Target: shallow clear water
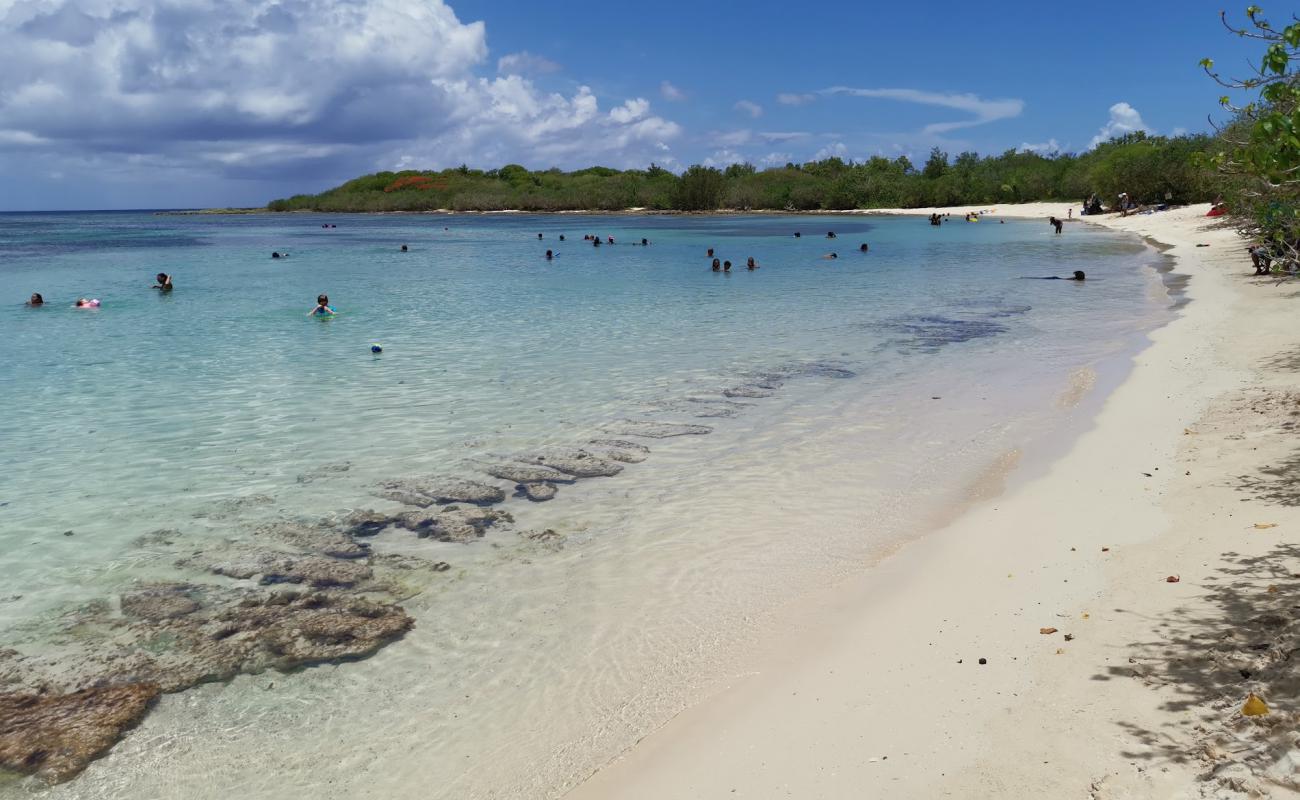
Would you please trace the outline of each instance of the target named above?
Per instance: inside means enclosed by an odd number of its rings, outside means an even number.
[[[579,445],[619,419],[648,419],[710,425],[711,435],[647,441],[652,455],[613,478],[580,482],[544,505],[508,499],[520,529],[552,528],[566,538],[545,546],[510,533],[459,546],[384,532],[375,550],[449,561],[454,567],[404,603],[417,629],[368,661],[286,675],[248,676],[166,697],[142,727],[75,781],[49,791],[27,781],[13,786],[61,796],[549,796],[631,743],[710,683],[781,602],[883,555],[1004,454],[1061,425],[1060,395],[1077,369],[1121,362],[1171,307],[1154,277],[1155,254],[1135,239],[1077,224],[1058,237],[1045,222],[953,222],[934,229],[923,219],[874,217],[188,216],[104,214],[0,215],[0,645],[40,650],[44,631],[75,605],[115,595],[134,581],[177,577],[176,552],[138,544],[150,530],[178,530],[186,548],[247,539],[257,523],[276,518],[315,519],[357,508],[396,508],[372,495],[378,481],[424,474],[472,475],[483,461],[552,444]],[[720,402],[722,390],[774,372],[788,377],[773,397]],[[328,292],[336,319],[307,318],[317,293]],[[174,274],[176,291],[162,297],[148,287],[159,270]],[[734,263],[732,275],[710,272],[706,248]],[[1020,279],[1086,270],[1087,283]],[[77,296],[101,298],[99,310],[72,310]],[[588,231],[619,242],[596,249],[581,240]],[[21,307],[33,290],[46,296],[46,308]]]

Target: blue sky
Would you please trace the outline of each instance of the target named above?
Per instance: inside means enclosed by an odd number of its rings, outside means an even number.
[[[1219,25],[1219,2],[1160,0],[1122,5],[999,1],[914,3],[667,0],[646,4],[570,0],[561,4],[492,0],[0,0],[0,210],[260,205],[275,197],[320,190],[359,174],[386,169],[522,163],[532,168],[712,164],[743,160],[763,166],[832,155],[860,159],[876,154],[924,157],[931,146],[988,153],[1014,148],[1083,151],[1101,136],[1140,128],[1162,134],[1206,130],[1220,91],[1195,65],[1205,55],[1238,74],[1259,48],[1230,35]],[[1279,21],[1291,10],[1270,9]]]

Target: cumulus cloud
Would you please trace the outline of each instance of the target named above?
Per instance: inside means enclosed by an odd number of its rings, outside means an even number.
[[[883,99],[948,108],[970,113],[971,119],[927,124],[921,131],[923,135],[936,135],[960,129],[972,127],[1019,116],[1024,109],[1024,101],[1017,99],[985,99],[970,93],[940,93],[902,88],[867,89],[839,86],[821,90],[824,95],[845,95],[867,98]]]
[[[1102,126],[1098,133],[1090,142],[1090,149],[1115,137],[1138,131],[1152,132],[1142,119],[1139,112],[1127,102],[1117,102],[1109,108],[1109,119],[1106,124]]]
[[[660,85],[660,92],[664,99],[673,102],[677,102],[685,100],[686,96],[685,92],[667,80],[663,80]]]
[[[484,23],[461,21],[443,0],[234,0],[158,3],[153,0],[0,0],[0,182],[41,169],[112,179],[161,173],[180,180],[295,178],[288,188],[316,188],[359,172],[398,166],[439,167],[464,161],[487,164],[515,161],[540,165],[572,166],[599,158],[629,166],[664,160],[680,126],[651,113],[649,101],[635,97],[603,114],[596,96],[585,86],[565,96],[540,90],[525,73],[552,72],[557,64],[523,51],[498,60],[499,77],[478,77],[488,53]]]
[[[504,74],[537,75],[554,73],[563,69],[560,65],[544,57],[525,51],[508,54],[498,59],[497,68],[499,73]]]
[[[734,104],[734,108],[739,111],[749,114],[753,118],[757,118],[763,115],[763,108],[759,105],[751,101],[742,99]]]
[[[1021,152],[1030,152],[1037,153],[1041,155],[1047,155],[1061,151],[1061,147],[1055,138],[1050,138],[1047,142],[1037,143],[1022,143],[1018,149]]]
[[[726,148],[736,147],[749,143],[753,137],[752,131],[747,129],[741,129],[732,131],[714,133],[711,137],[712,141],[718,146]]]
[[[778,103],[785,105],[796,106],[802,106],[813,102],[816,98],[815,94],[805,93],[779,93],[776,98]]]

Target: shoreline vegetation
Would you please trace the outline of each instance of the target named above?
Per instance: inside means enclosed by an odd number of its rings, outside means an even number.
[[[1182,204],[1211,200],[1221,191],[1213,171],[1196,164],[1212,155],[1217,140],[1207,135],[1160,137],[1138,132],[1115,138],[1084,154],[1040,153],[1010,150],[996,157],[964,152],[954,157],[936,147],[919,168],[905,156],[856,162],[833,158],[760,170],[750,164],[733,164],[723,169],[695,164],[679,175],[653,164],[645,170],[619,170],[599,166],[568,172],[555,169],[533,171],[515,163],[486,171],[465,166],[437,171],[381,172],[360,177],[318,194],[304,194],[269,202],[265,211],[456,213],[474,212],[673,213],[821,213],[938,206],[981,206],[1086,197],[1116,198],[1122,191],[1139,202]]]

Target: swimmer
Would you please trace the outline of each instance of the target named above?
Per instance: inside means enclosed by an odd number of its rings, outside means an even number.
[[[859,250],[864,253],[869,251],[869,245],[866,243],[861,243]]]
[[[612,245],[615,244],[615,240],[613,236],[608,236],[608,243]]]
[[[1058,219],[1054,216],[1049,217],[1049,222],[1054,228],[1057,235],[1062,234],[1063,222]]]
[[[329,306],[329,300],[327,295],[323,294],[318,296],[317,305],[307,316],[313,316],[324,317],[333,316],[337,313]]]
[[[597,247],[601,246],[601,240],[598,238],[593,238],[592,241],[593,247]]]
[[[794,238],[801,238],[801,233],[797,231],[794,234]]]
[[[731,272],[732,263],[728,260],[723,262],[723,272]]]
[[[44,306],[44,301],[42,295],[39,293],[33,293],[25,305],[34,308]]]
[[[720,259],[714,258],[711,265],[712,271],[719,272],[721,268]]]
[[[1047,276],[1036,278],[1026,278],[1029,279],[1056,280],[1065,280],[1079,282],[1085,281],[1086,277],[1084,272],[1075,270],[1071,277],[1051,276]]]
[[[545,254],[546,260],[553,260],[554,255],[552,250],[548,249]]]
[[[650,244],[649,243],[648,239],[643,237],[641,240],[641,245],[643,246],[647,246]]]
[[[836,238],[836,234],[832,231],[828,231],[826,237],[826,238],[831,239],[832,239]]]
[[[157,289],[162,293],[170,293],[173,289],[173,285],[171,276],[161,272],[156,275],[156,284],[151,287]]]
[[[408,245],[404,244],[400,246],[400,252],[408,252]]]
[[[712,248],[708,248],[707,252],[706,257],[711,258],[714,256],[714,249]]]
[[[833,260],[838,258],[837,253],[833,252],[827,254],[822,257],[825,260]]]
[[[78,298],[74,304],[75,308],[95,309],[100,307],[100,300],[94,299]]]
[[[274,252],[270,255],[272,259],[277,259],[281,258],[281,254],[277,251],[273,251]]]
[[[559,241],[565,241],[565,236],[566,235],[563,234],[559,235]]]
[[[759,267],[758,266],[753,257],[749,257],[747,261],[747,269],[752,271]]]
[[[537,236],[538,240],[542,240],[543,239],[543,235],[542,233],[538,233]]]

